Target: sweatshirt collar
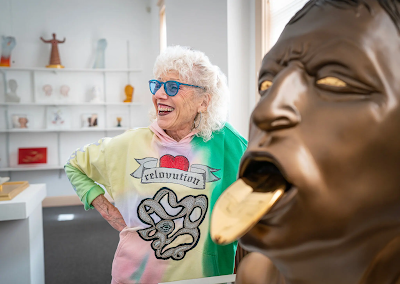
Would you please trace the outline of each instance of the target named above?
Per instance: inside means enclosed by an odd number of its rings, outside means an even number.
[[[157,137],[158,137],[162,144],[167,144],[182,145],[189,144],[193,138],[195,134],[196,134],[200,131],[198,129],[194,129],[187,135],[178,142],[172,138],[158,125],[157,121],[154,121],[149,127]]]

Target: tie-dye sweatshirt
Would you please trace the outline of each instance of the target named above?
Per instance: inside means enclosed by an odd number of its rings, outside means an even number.
[[[87,208],[95,197],[104,192],[95,182],[102,184],[113,198],[127,225],[120,235],[120,241],[113,261],[112,270],[113,283],[156,283],[230,274],[233,272],[236,243],[220,247],[211,241],[209,230],[211,213],[216,200],[225,189],[236,180],[240,159],[248,143],[227,123],[220,131],[214,132],[211,140],[204,142],[202,138],[192,134],[177,142],[171,139],[156,123],[149,127],[131,130],[113,138],[106,138],[77,150],[73,153],[65,167],[67,175],[76,192]]]

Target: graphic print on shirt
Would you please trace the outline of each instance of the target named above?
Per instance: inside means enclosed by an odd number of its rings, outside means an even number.
[[[141,159],[135,159],[139,164],[139,168],[134,171],[131,175],[132,177],[141,179],[141,183],[145,184],[152,183],[173,183],[183,185],[195,189],[205,189],[206,182],[212,182],[217,181],[220,179],[213,174],[220,169],[214,169],[205,165],[197,164],[192,164],[189,171],[189,160],[184,156],[179,155],[175,157],[167,154],[161,157],[159,163],[159,167],[157,167],[158,163],[158,159],[156,158],[149,157]]]
[[[179,260],[183,259],[187,252],[196,246],[200,238],[200,231],[199,227],[205,217],[208,207],[208,200],[207,196],[202,194],[197,196],[189,195],[178,201],[175,192],[165,186],[155,194],[153,198],[143,199],[138,208],[138,216],[141,221],[149,225],[149,228],[138,230],[139,236],[146,241],[152,241],[151,246],[155,253],[156,258],[161,259],[168,259]],[[170,207],[175,209],[181,209],[174,215],[168,214],[165,207],[161,204],[161,200],[167,195],[167,201]],[[179,219],[183,219],[182,227],[178,229]],[[157,223],[153,218],[155,213],[160,219]],[[175,242],[172,246],[171,244],[178,238],[185,242]],[[196,212],[195,209],[199,209],[200,213]],[[186,242],[189,238],[192,242]]]

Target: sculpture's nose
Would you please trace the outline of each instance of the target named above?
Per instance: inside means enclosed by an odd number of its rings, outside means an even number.
[[[288,67],[279,74],[275,79],[272,85],[263,96],[253,112],[252,119],[253,123],[259,128],[267,132],[296,126],[301,120],[301,116],[297,106],[298,99],[301,95],[306,93],[307,86],[302,75],[302,68],[295,64]]]

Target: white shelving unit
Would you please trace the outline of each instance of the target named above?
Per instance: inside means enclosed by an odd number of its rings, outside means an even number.
[[[129,103],[113,102],[100,102],[98,103],[1,103],[1,105],[8,106],[57,106],[87,106],[92,105],[90,106],[97,105],[122,105],[126,106],[135,105],[142,105],[141,103],[133,102]]]
[[[139,69],[83,69],[63,68],[58,69],[56,68],[45,68],[41,67],[35,68],[25,68],[5,67],[0,67],[0,70],[11,71],[33,71],[54,72],[91,72],[89,73],[97,72],[101,73],[116,72],[121,72],[125,73],[130,72],[140,72],[143,70]]]
[[[128,84],[135,86],[135,76],[142,71],[138,69],[82,69],[18,68],[0,67],[0,76],[3,80],[4,88],[4,96],[8,91],[7,84],[10,79],[15,79],[18,84],[17,94],[21,99],[20,103],[5,102],[5,98],[0,97],[0,145],[6,145],[0,148],[0,172],[47,170],[62,170],[67,157],[77,148],[106,136],[115,136],[131,128],[141,126],[135,122],[141,120],[136,110],[144,104],[139,102],[124,103],[124,87]],[[18,165],[18,148],[28,148],[47,147],[47,164]],[[67,118],[69,127],[57,128],[49,124],[47,115],[49,108],[62,108]],[[29,115],[31,122],[26,129],[13,128],[11,119],[13,115],[21,115],[24,114]],[[83,114],[94,114],[98,114],[98,127],[81,127]],[[95,86],[101,89],[101,94],[98,102],[90,103],[91,91]],[[62,96],[58,90],[63,85],[67,85],[71,88],[68,97]],[[53,92],[50,97],[46,96],[43,90],[43,85],[52,85]],[[123,117],[121,127],[117,127],[116,116]]]

